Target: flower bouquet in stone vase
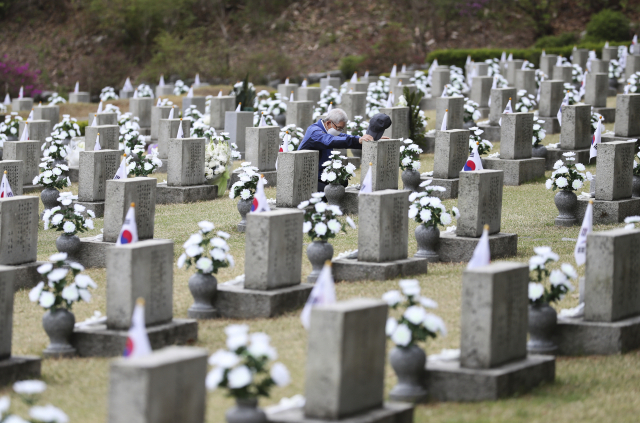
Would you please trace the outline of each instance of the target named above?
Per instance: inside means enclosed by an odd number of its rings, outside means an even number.
[[[217,136],[216,130],[207,124],[202,119],[196,121],[191,125],[190,130],[190,136],[194,138],[205,138],[207,142],[210,142],[213,138]]]
[[[535,95],[528,94],[526,90],[519,90],[517,94],[518,96],[518,101],[515,106],[514,110],[518,113],[526,113],[538,108],[538,106]]]
[[[45,210],[43,214],[44,230],[48,230],[50,227],[64,233],[56,239],[56,247],[59,252],[67,254],[72,257],[77,253],[81,246],[81,242],[77,234],[82,233],[94,228],[93,222],[92,218],[96,218],[94,212],[79,204],[72,204],[78,197],[70,192],[63,192],[57,199],[61,205]]]
[[[136,88],[138,92],[137,94],[138,98],[154,98],[154,94],[153,90],[149,85],[145,84],[141,84]]]
[[[308,235],[312,241],[307,248],[307,256],[312,265],[312,271],[307,280],[308,283],[314,283],[319,275],[325,262],[332,259],[334,251],[332,245],[327,242],[341,231],[346,233],[346,226],[337,219],[343,214],[338,205],[329,205],[322,201],[323,192],[313,194],[310,200],[301,202],[297,208],[305,211],[303,227],[303,232]],[[346,221],[353,228],[355,228],[355,224],[352,219],[347,216]]]
[[[71,186],[70,179],[64,173],[69,170],[68,165],[56,163],[52,157],[45,157],[40,164],[41,173],[36,176],[32,181],[33,185],[42,185],[44,188],[40,195],[43,204],[45,209],[51,209],[56,206],[59,195],[59,190]]]
[[[269,397],[270,391],[273,386],[286,387],[290,382],[290,374],[285,365],[279,362],[274,362],[277,358],[277,352],[270,344],[270,337],[264,333],[250,333],[247,325],[229,325],[224,329],[227,336],[226,349],[220,349],[210,356],[208,362],[213,368],[207,375],[205,384],[208,390],[212,391],[221,388],[226,388],[228,396],[235,397],[236,406],[228,410],[226,414],[227,423],[267,423],[267,418],[265,414],[258,406],[259,397]]]
[[[119,97],[116,93],[114,88],[109,86],[107,86],[102,89],[99,98],[100,96],[100,101],[116,100],[120,98]]]
[[[553,199],[559,211],[559,215],[555,220],[556,226],[574,226],[577,222],[576,218],[577,198],[575,191],[583,187],[585,176],[584,172],[585,166],[579,163],[574,164],[575,158],[575,153],[571,152],[563,153],[564,161],[558,160],[554,165],[554,170],[551,175],[551,178],[546,181],[546,189],[553,190],[560,189]]]
[[[55,92],[46,100],[48,101],[48,105],[53,106],[51,105],[64,104],[68,102],[61,96],[56,92]]]
[[[545,354],[552,354],[558,349],[553,340],[554,333],[557,325],[557,312],[550,305],[560,300],[573,289],[570,279],[576,279],[578,275],[575,269],[570,264],[562,263],[561,268],[550,271],[547,267],[550,263],[558,262],[559,256],[546,246],[533,248],[536,255],[530,258],[529,265],[532,280],[529,284],[528,292],[529,300],[529,330],[530,338],[527,344],[528,351],[532,353]],[[550,284],[544,283],[547,278]]]
[[[469,153],[471,154],[473,151],[473,147],[477,145],[477,150],[479,156],[490,153],[494,145],[489,141],[485,139],[482,139],[481,135],[485,132],[478,127],[474,126],[474,127],[469,128],[470,132],[469,143]],[[484,167],[484,161],[483,164]]]
[[[207,221],[202,221],[198,223],[200,230],[191,236],[183,245],[185,251],[178,259],[177,266],[181,268],[194,266],[197,272],[189,278],[189,288],[194,299],[194,303],[188,310],[189,318],[210,319],[216,317],[216,311],[214,306],[217,289],[217,281],[214,276],[220,268],[233,267],[234,263],[233,257],[229,253],[229,247],[226,240],[231,236],[227,233],[222,231],[214,232],[214,224]]]
[[[391,309],[401,313],[399,317],[388,317],[386,324],[386,334],[395,345],[390,354],[390,363],[398,378],[398,384],[388,393],[393,401],[420,402],[426,398],[427,392],[423,385],[426,359],[426,353],[416,343],[424,342],[429,338],[436,338],[439,333],[446,337],[446,326],[440,317],[427,311],[438,307],[436,302],[420,295],[420,286],[418,280],[400,280],[399,284],[401,291],[395,290],[386,292],[381,298],[387,303]]]
[[[244,232],[246,225],[246,215],[251,210],[251,206],[256,192],[257,186],[260,176],[257,172],[259,168],[252,166],[250,162],[243,162],[239,176],[239,180],[232,185],[230,191],[229,196],[231,199],[240,198],[237,207],[242,219],[238,226],[238,231]]]
[[[43,317],[43,327],[50,339],[50,344],[44,351],[44,357],[65,357],[75,355],[75,350],[69,342],[73,333],[75,318],[71,311],[72,305],[76,302],[82,301],[89,302],[91,298],[90,289],[98,287],[88,275],[81,274],[85,267],[76,262],[67,262],[67,253],[57,253],[48,258],[52,263],[46,263],[38,267],[37,271],[46,280],[41,282],[29,292],[29,298],[31,302],[36,302],[47,311]]]
[[[418,246],[418,250],[414,257],[425,258],[430,262],[438,262],[437,246],[440,238],[440,232],[438,225],[446,226],[452,223],[452,216],[458,218],[459,212],[457,208],[453,207],[450,214],[440,199],[429,195],[434,191],[442,192],[446,190],[444,187],[430,185],[433,180],[426,180],[419,185],[426,191],[412,193],[409,197],[410,205],[408,214],[409,218],[413,219],[419,224],[415,231],[415,235]]]
[[[0,123],[0,132],[6,136],[8,141],[17,141],[19,133],[19,122],[24,120],[21,116],[19,116],[17,112],[13,112],[5,116],[4,122]]]
[[[365,135],[369,125],[369,122],[365,120],[363,116],[355,116],[352,121],[347,122],[347,134],[355,136],[361,137]],[[361,158],[362,156],[362,149],[351,149],[353,156]]]
[[[52,130],[51,137],[47,137],[46,140],[52,144],[49,145],[68,145],[72,138],[81,136],[81,131],[76,119],[67,114],[65,114],[60,122],[55,125]],[[52,150],[51,153],[55,153],[56,150]],[[64,158],[65,156],[60,157]],[[43,144],[43,146],[47,144]]]
[[[180,95],[185,94],[189,92],[189,87],[181,80],[177,80],[174,84],[173,94],[176,95]]]
[[[287,134],[290,135],[288,147],[288,151],[296,151],[305,134],[305,130],[293,124],[282,127],[278,137],[281,139],[281,147],[284,143],[284,139]]]
[[[223,132],[217,135],[212,127],[213,133],[205,148],[205,177],[207,184],[218,185],[218,196],[222,196],[226,191],[228,181],[231,175],[232,164],[234,159],[240,159],[241,155],[237,150],[237,145],[230,142],[229,133]]]
[[[348,184],[350,178],[354,177],[356,168],[352,163],[345,164],[347,160],[347,156],[342,156],[339,151],[332,151],[330,157],[326,162],[322,163],[323,169],[320,179],[327,184],[324,189],[324,193],[326,196],[329,204],[337,206],[341,204],[341,201],[345,194],[345,188]]]
[[[420,160],[420,154],[424,151],[410,139],[405,139],[400,147],[400,163],[399,165],[402,171],[401,177],[405,190],[409,190],[416,193],[419,189],[420,179],[420,174],[419,170],[421,165]]]
[[[132,175],[135,177],[146,177],[152,173],[156,172],[158,168],[162,166],[162,161],[157,156],[158,154],[156,150],[148,154],[143,154],[145,153],[143,144],[137,144],[125,157],[126,166],[128,175]]]
[[[134,116],[130,113],[125,113],[120,116],[118,120],[119,128],[119,138],[120,150],[124,150],[125,154],[130,155],[132,150],[138,145],[142,145],[144,148],[144,144],[140,136],[139,118]]]
[[[546,137],[546,132],[543,127],[544,121],[540,120],[536,120],[533,122],[532,139],[532,156],[546,158],[547,148],[542,144],[542,140]]]
[[[475,102],[468,98],[465,98],[465,102],[463,110],[463,122],[464,120],[463,128],[468,129],[476,126],[476,122],[483,116],[479,110],[479,104]]]

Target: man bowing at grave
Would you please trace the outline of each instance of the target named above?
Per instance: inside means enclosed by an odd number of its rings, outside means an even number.
[[[382,138],[382,134],[391,124],[391,119],[386,114],[377,114],[371,120],[367,130],[367,134],[361,137],[344,134],[348,121],[348,117],[345,111],[338,108],[329,111],[326,116],[307,128],[306,133],[297,150],[316,150],[320,152],[319,156],[318,177],[318,192],[324,191],[325,183],[320,180],[323,170],[322,164],[329,160],[332,150],[341,149],[361,149],[363,141],[376,141]]]

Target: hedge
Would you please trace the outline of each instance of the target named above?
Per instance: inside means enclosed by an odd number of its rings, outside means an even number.
[[[429,63],[436,59],[439,65],[455,65],[463,68],[469,55],[474,62],[481,62],[489,59],[500,58],[503,51],[508,55],[513,54],[513,59],[525,59],[533,63],[536,67],[539,66],[539,60],[543,49],[536,48],[520,49],[511,49],[485,48],[481,49],[458,49],[436,50],[428,54],[425,61]],[[573,46],[568,46],[564,47],[560,47],[544,49],[547,54],[556,54],[568,57],[572,54]],[[591,50],[595,50],[598,57],[601,57],[601,53],[605,43],[580,43],[577,48]],[[629,46],[631,42],[615,43],[610,41],[610,46],[623,45]]]

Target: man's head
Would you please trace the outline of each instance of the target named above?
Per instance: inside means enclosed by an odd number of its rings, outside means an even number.
[[[348,121],[348,117],[345,111],[339,108],[334,108],[328,112],[326,116],[323,120],[328,129],[334,129],[341,133],[344,132]]]

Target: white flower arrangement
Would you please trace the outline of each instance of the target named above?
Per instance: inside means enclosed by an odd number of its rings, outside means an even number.
[[[535,72],[535,74],[536,88],[540,88],[541,82],[550,78],[540,69],[536,69]]]
[[[281,147],[283,144],[284,138],[288,132],[290,136],[288,151],[296,151],[305,135],[305,131],[304,129],[293,124],[283,127],[280,131],[279,136],[281,140]]]
[[[535,69],[535,65],[527,60],[524,60],[524,62],[521,69],[526,70],[531,70]]]
[[[527,90],[521,90],[517,93],[519,99],[515,106],[515,112],[520,113],[526,113],[538,108],[537,106],[536,96],[531,94],[527,94]]]
[[[226,175],[228,180],[229,173],[232,165],[233,159],[240,159],[241,157],[235,144],[230,144],[229,141],[228,133],[223,132],[218,136],[214,136],[210,142],[206,145],[205,154],[205,178],[208,180],[217,180]]]
[[[65,104],[67,101],[56,92],[54,92],[47,100],[49,105]]]
[[[411,170],[418,171],[421,165],[420,160],[420,154],[424,151],[410,139],[403,139],[403,144],[400,148],[400,162],[399,167],[403,170]]]
[[[488,76],[493,76],[502,74],[501,73],[500,65],[500,61],[498,58],[489,59],[485,60],[485,62],[488,66]]]
[[[202,119],[196,121],[191,125],[190,130],[190,136],[197,138],[205,138],[208,142],[218,135],[217,134],[214,128],[205,123]]]
[[[154,93],[152,89],[149,85],[145,84],[139,84],[137,88],[137,94],[139,98],[154,98]]]
[[[590,123],[591,124],[590,131],[591,129],[591,134],[594,135],[597,129],[598,125],[599,121],[600,122],[604,125],[604,117],[600,114],[596,112],[595,112],[592,107]],[[603,128],[604,131],[604,126]]]
[[[573,105],[577,104],[580,100],[581,98],[578,90],[570,83],[564,83],[564,88],[563,88],[568,98],[568,101],[569,105]]]
[[[629,86],[629,93],[639,93],[640,91],[640,72],[635,72],[627,79],[627,83]]]
[[[241,172],[239,176],[239,180],[231,186],[229,197],[232,199],[240,197],[243,200],[253,200],[260,176],[257,172],[259,168],[252,166],[250,162],[243,162],[241,165]]]
[[[214,232],[215,225],[211,222],[207,221],[202,221],[198,223],[199,231],[191,235],[183,245],[185,252],[178,259],[177,264],[178,268],[195,266],[197,273],[205,274],[209,275],[217,273],[219,269],[234,266],[234,259],[229,253],[230,249],[227,242],[230,236],[228,233],[221,231]]]
[[[131,112],[122,114],[118,120],[119,128],[119,141],[122,150],[124,150],[128,157],[134,148],[139,145],[143,145],[139,132],[140,127],[139,124],[139,118],[133,116]]]
[[[428,76],[425,72],[420,70],[416,70],[413,77],[410,78],[410,82],[416,85],[416,88],[420,91],[426,96],[428,93],[428,89],[431,85],[431,81]]]
[[[341,101],[341,94],[335,87],[329,86],[322,91],[320,100],[317,105],[314,111],[313,116],[314,120],[321,116],[325,115],[328,111],[330,104],[334,109]]]
[[[400,95],[397,102],[396,106],[401,107],[408,107],[408,103],[407,100],[404,95]]]
[[[11,401],[9,396],[0,397],[0,421],[3,423],[68,423],[70,418],[60,409],[50,404],[43,406],[35,405],[38,400],[40,395],[46,390],[47,386],[44,382],[37,380],[24,380],[13,383],[13,389],[20,397],[25,404],[30,407],[29,412],[29,419],[26,420],[16,414],[10,413]]]
[[[481,112],[479,110],[479,104],[473,101],[469,98],[465,98],[464,110],[463,119],[465,123],[478,121],[482,116]]]
[[[399,318],[391,317],[387,319],[385,330],[386,334],[396,346],[404,348],[426,341],[429,337],[435,338],[440,334],[445,337],[447,333],[445,324],[440,317],[426,310],[438,308],[437,303],[432,299],[420,296],[420,286],[418,281],[414,279],[408,280],[399,280],[400,291],[394,290],[386,292],[382,297],[391,309],[403,312]]]
[[[381,76],[381,79],[374,83],[369,84],[367,91],[366,106],[366,113],[367,117],[372,117],[379,112],[379,108],[385,107],[387,97],[389,93],[388,88],[389,83],[387,77],[383,80]],[[385,89],[385,82],[386,81],[387,86]]]
[[[106,104],[103,110],[103,113],[114,113],[117,115],[117,119],[119,119],[121,115],[120,109],[119,107],[112,104]]]
[[[196,106],[195,105],[190,105],[187,109],[186,108],[182,114],[183,119],[187,119],[192,121],[193,122],[197,121],[203,118],[203,114],[199,111],[198,111]]]
[[[447,97],[462,97],[463,95],[462,90],[456,86],[455,86],[450,83],[445,85],[445,92]],[[436,94],[437,97],[441,94]]]
[[[80,127],[77,123],[77,119],[71,117],[66,113],[63,117],[62,121],[55,125],[51,134],[51,136],[44,139],[48,142],[42,144],[43,156],[59,160],[64,159],[68,153],[67,147],[62,142],[81,135]]]
[[[419,185],[426,190],[422,192],[414,192],[410,194],[409,199],[411,203],[408,214],[409,218],[413,219],[417,222],[427,227],[431,226],[436,227],[439,225],[446,226],[452,224],[452,217],[459,218],[459,212],[457,208],[453,207],[451,213],[448,213],[446,208],[439,198],[430,196],[431,192],[436,191],[443,192],[447,190],[443,187],[430,185],[432,181],[430,178]]]
[[[493,144],[487,140],[482,138],[481,135],[485,132],[478,127],[470,127],[469,148],[470,154],[473,150],[474,145],[478,145],[478,155],[481,156],[490,152],[493,148]]]
[[[28,295],[31,302],[36,302],[43,308],[47,310],[55,310],[61,308],[71,310],[73,303],[81,301],[90,302],[91,298],[90,288],[95,289],[97,286],[93,280],[87,275],[80,273],[85,270],[81,264],[73,262],[66,263],[67,257],[67,253],[58,253],[53,255],[48,259],[52,262],[40,265],[37,270],[47,282],[41,281],[30,291]]]
[[[301,202],[297,208],[305,211],[303,227],[303,233],[307,234],[312,241],[318,240],[327,241],[337,235],[341,231],[346,233],[346,226],[336,218],[343,215],[339,207],[335,205],[329,205],[322,201],[324,194],[323,192],[313,193],[310,200]],[[354,229],[356,224],[347,216],[347,223]]]
[[[342,185],[348,183],[349,179],[356,176],[355,175],[356,166],[351,163],[345,164],[347,157],[341,156],[339,151],[332,151],[330,157],[326,162],[322,163],[323,169],[320,180],[329,184]]]
[[[180,95],[188,93],[189,89],[187,85],[186,86],[182,80],[177,80],[174,85],[173,94],[176,95]]]
[[[172,106],[173,104],[174,103],[167,98],[158,98],[157,105],[158,106]]]
[[[578,278],[576,270],[569,263],[563,263],[560,269],[556,269],[551,272],[547,267],[548,264],[559,261],[559,256],[551,250],[551,246],[534,247],[536,255],[531,257],[529,261],[529,266],[532,276],[528,288],[529,304],[536,305],[551,304],[560,300],[569,292],[574,289],[569,280]],[[544,285],[544,280],[548,277],[550,283],[548,287]]]
[[[609,79],[613,79],[617,80],[621,78],[624,70],[617,59],[612,59],[611,61],[610,59],[608,71]]]
[[[40,185],[46,188],[52,188],[57,190],[72,186],[69,177],[64,177],[64,172],[69,171],[69,167],[64,164],[56,164],[53,158],[49,157],[45,157],[40,164],[39,167],[41,171],[32,181],[33,185]]]
[[[144,144],[136,144],[126,155],[125,161],[128,175],[133,175],[133,177],[146,177],[152,173],[156,172],[158,168],[162,166],[162,161],[158,157],[157,149],[155,149],[149,154],[144,154],[145,151]]]
[[[361,137],[365,135],[369,125],[369,122],[364,120],[363,116],[355,116],[352,121],[347,122],[347,134]]]
[[[264,113],[265,112],[256,111],[254,112],[253,121],[253,125],[254,127],[258,127],[260,125],[260,121],[262,117],[264,117],[266,126],[279,126],[272,115]]]
[[[506,78],[500,74],[493,75],[496,80],[496,88],[506,88],[510,85],[509,84]]]
[[[57,201],[62,205],[45,210],[43,214],[44,230],[48,230],[50,227],[62,232],[66,235],[74,236],[78,233],[83,233],[90,229],[94,229],[93,219],[95,215],[92,210],[87,210],[85,206],[78,204],[73,204],[73,200],[77,200],[78,196],[68,192],[64,192],[59,195]]]
[[[263,90],[259,93],[255,100],[258,101],[257,110],[257,111],[264,112],[265,116],[269,115],[275,117],[286,113],[287,107],[286,103],[282,99],[280,93],[274,93],[272,98],[268,92]],[[268,97],[264,98],[265,92]],[[257,99],[262,97],[262,99],[259,100]]]
[[[218,388],[226,388],[229,395],[235,398],[256,399],[261,396],[268,397],[270,390],[273,386],[286,387],[290,382],[290,375],[284,363],[274,362],[269,370],[269,363],[277,359],[277,352],[270,344],[270,337],[264,333],[257,333],[249,334],[249,326],[233,324],[225,328],[227,349],[220,349],[210,356],[208,362],[213,368],[207,375],[205,384],[208,390],[212,391]]]
[[[19,122],[24,120],[21,116],[19,116],[17,112],[13,112],[10,114],[5,116],[5,119],[3,123],[0,123],[0,133],[4,134],[7,137],[13,137],[17,138],[19,134]]]
[[[533,124],[532,139],[532,147],[537,147],[541,145],[542,141],[546,136],[546,132],[543,126],[544,124],[544,120],[534,120]]]
[[[101,101],[115,100],[119,99],[119,97],[116,93],[114,88],[109,86],[106,86],[108,87],[104,87],[101,91],[100,98]]]
[[[637,223],[640,223],[640,216],[635,215],[637,216],[629,216],[624,219],[625,227],[625,229],[635,229]]]
[[[571,152],[563,153],[566,161],[558,160],[554,165],[554,170],[551,175],[551,178],[546,180],[546,188],[549,190],[554,190],[558,189],[566,191],[576,191],[583,187],[585,178],[584,169],[585,171],[585,166],[580,163],[574,164],[575,158],[575,153]]]
[[[575,83],[581,83],[584,77],[584,72],[582,68],[578,63],[570,65],[572,66],[572,82]]]
[[[461,96],[463,92],[468,92],[470,88],[467,83],[463,71],[463,69],[454,65],[449,66],[450,72],[450,81],[448,85],[453,89],[460,93]],[[438,92],[436,95],[440,95]]]

